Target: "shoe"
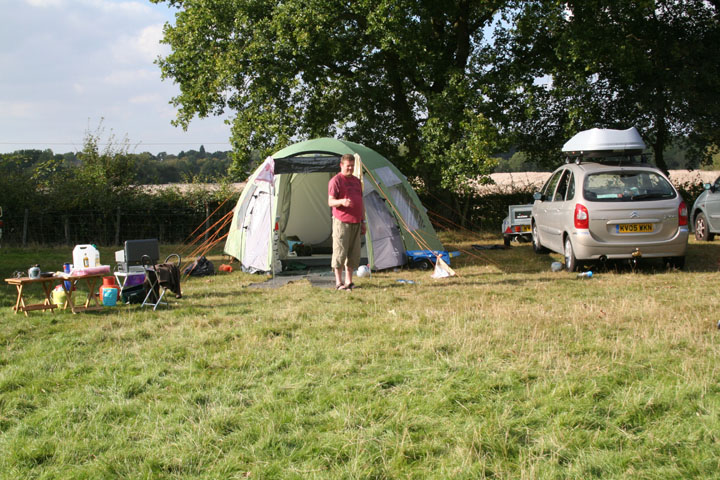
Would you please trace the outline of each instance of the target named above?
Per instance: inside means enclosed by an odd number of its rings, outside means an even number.
[[[342,284],[336,284],[335,290],[345,290],[346,288],[346,286],[345,285],[341,283]]]
[[[355,286],[353,282],[349,283],[346,287],[345,285],[345,289],[350,290],[352,290]]]

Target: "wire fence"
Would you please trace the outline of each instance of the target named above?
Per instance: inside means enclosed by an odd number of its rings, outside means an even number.
[[[78,244],[119,245],[129,239],[156,238],[162,243],[184,243],[198,226],[211,225],[234,207],[234,202],[227,202],[212,215],[221,202],[207,202],[196,206],[178,207],[163,209],[126,209],[119,207],[106,212],[90,211],[32,211],[28,208],[21,211],[5,211],[3,216],[2,236],[0,240],[5,246],[50,245],[74,245]],[[203,233],[207,227],[197,230]]]

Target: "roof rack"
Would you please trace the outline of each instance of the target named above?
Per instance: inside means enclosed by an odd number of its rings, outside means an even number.
[[[638,153],[640,154],[607,155],[600,157],[568,156],[564,159],[566,164],[573,162],[578,165],[585,163],[597,163],[607,165],[627,166],[636,165],[645,166],[649,164],[647,154]],[[639,157],[639,161],[635,159]]]

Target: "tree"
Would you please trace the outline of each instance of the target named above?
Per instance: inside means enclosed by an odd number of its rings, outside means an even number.
[[[135,162],[134,156],[129,153],[129,141],[126,137],[118,141],[112,132],[104,139],[105,132],[102,121],[95,131],[86,130],[85,134],[83,150],[76,155],[81,165],[66,172],[62,181],[53,182],[52,189],[57,192],[57,198],[62,198],[75,203],[71,207],[82,209],[95,208],[106,210],[119,204],[124,196],[128,195],[133,191],[136,177]]]
[[[612,128],[638,127],[653,150],[655,161],[660,168],[667,170],[663,152],[677,139],[684,139],[699,152],[704,152],[710,144],[720,144],[720,107],[716,98],[720,85],[720,51],[716,47],[720,38],[717,3],[700,0],[538,0],[519,2],[519,7],[509,15],[496,43],[496,82],[505,79],[506,89],[495,98],[498,104],[495,118],[504,117],[504,123],[517,132],[520,148],[546,160],[571,136],[581,130],[597,126]]]
[[[488,109],[484,73],[487,61],[484,28],[490,25],[505,0],[463,0],[445,3],[434,0],[218,0],[214,1],[166,0],[179,9],[175,25],[165,25],[164,40],[173,51],[158,61],[164,78],[177,82],[181,93],[172,100],[179,109],[175,123],[186,128],[195,116],[204,117],[230,110],[236,112],[232,122],[232,139],[236,172],[246,173],[254,151],[263,156],[297,139],[321,136],[340,136],[372,146],[408,175],[421,179],[421,184],[432,190],[457,189],[465,179],[490,172],[495,162],[490,155],[500,150],[501,137],[484,112]]]

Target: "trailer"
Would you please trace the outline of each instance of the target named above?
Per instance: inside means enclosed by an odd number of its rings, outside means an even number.
[[[502,232],[505,246],[508,247],[513,239],[517,241],[531,241],[531,229],[532,203],[525,205],[510,205],[508,208],[508,216],[503,220],[502,227]]]
[[[405,252],[408,259],[408,264],[410,268],[418,268],[422,270],[428,270],[435,267],[436,258],[439,257],[450,266],[451,258],[461,255],[459,251],[455,251],[451,252],[434,250],[411,250]]]

